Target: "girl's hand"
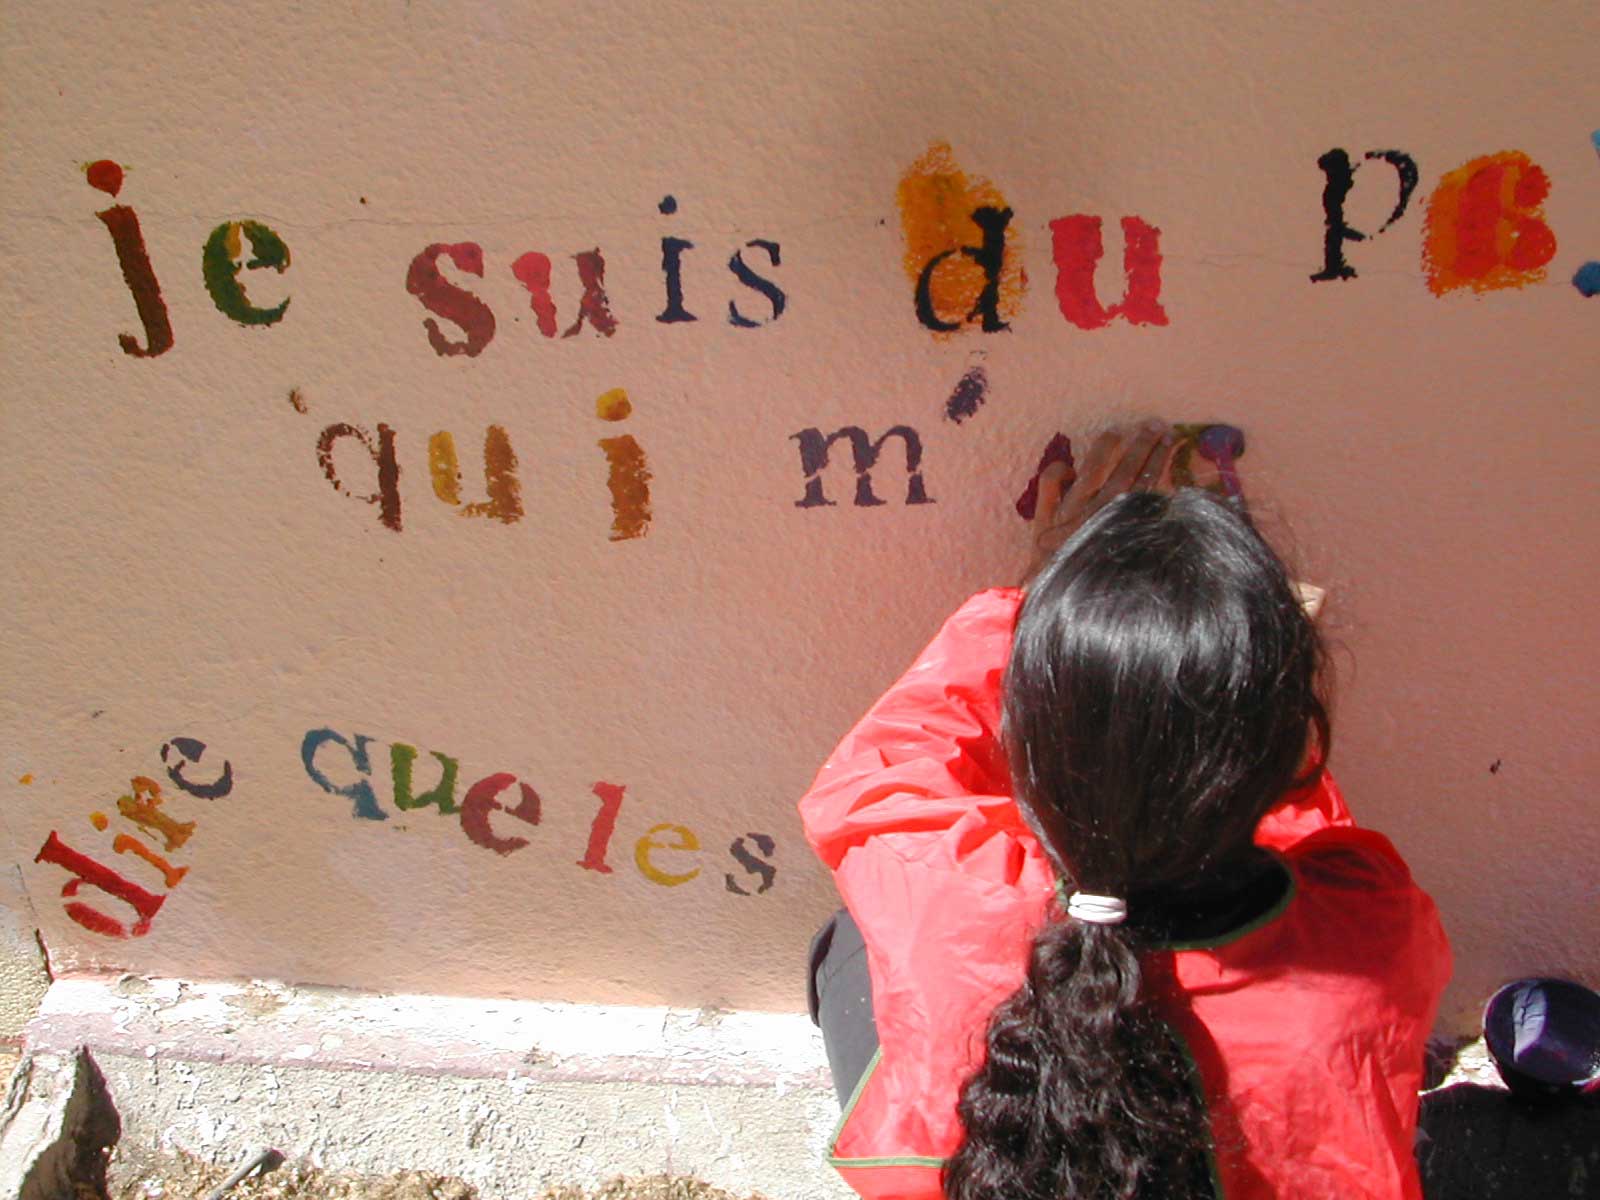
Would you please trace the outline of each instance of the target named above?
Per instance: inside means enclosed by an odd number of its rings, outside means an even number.
[[[1061,544],[1080,526],[1118,495],[1135,490],[1171,490],[1170,467],[1177,442],[1170,425],[1166,421],[1151,420],[1133,429],[1104,431],[1092,444],[1072,485],[1067,487],[1068,465],[1054,462],[1040,475],[1035,515],[1031,527],[1033,555],[1025,576],[1025,582],[1033,577]]]

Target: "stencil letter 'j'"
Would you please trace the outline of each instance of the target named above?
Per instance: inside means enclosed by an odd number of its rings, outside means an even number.
[[[167,311],[154,270],[148,255],[137,215],[130,207],[118,204],[95,213],[111,235],[125,282],[134,300],[147,342],[141,347],[134,336],[124,333],[117,336],[124,353],[137,357],[156,357],[171,348],[174,340]],[[115,197],[122,187],[123,173],[121,165],[109,160],[101,160],[87,166],[86,173],[90,185]]]

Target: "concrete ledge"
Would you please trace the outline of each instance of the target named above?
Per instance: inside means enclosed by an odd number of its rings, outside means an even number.
[[[180,1148],[212,1162],[235,1161],[248,1146],[267,1145],[318,1166],[375,1173],[410,1167],[463,1177],[493,1199],[533,1196],[553,1182],[595,1184],[617,1173],[684,1172],[738,1193],[759,1191],[776,1200],[851,1197],[821,1156],[838,1114],[818,1033],[804,1015],[589,1006],[367,993],[279,985],[82,976],[55,981],[26,1033],[29,1050],[63,1053],[87,1045],[100,1065],[125,1126],[118,1157],[128,1162]]]
[[[221,1063],[254,1063],[465,1076],[577,1081],[636,1081],[830,1088],[819,1032],[804,1015],[642,1007],[596,1006],[360,992],[262,982],[201,982],[122,976],[76,976],[53,982],[25,1035],[29,1047],[62,1052],[83,1044],[109,1052]]]

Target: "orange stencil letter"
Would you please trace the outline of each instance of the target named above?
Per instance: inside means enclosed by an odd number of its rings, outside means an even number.
[[[1554,257],[1557,242],[1540,209],[1550,190],[1548,175],[1522,152],[1508,151],[1478,158],[1444,175],[1429,201],[1422,258],[1430,290],[1436,295],[1467,287],[1476,292],[1520,287],[1545,279],[1544,267]]]

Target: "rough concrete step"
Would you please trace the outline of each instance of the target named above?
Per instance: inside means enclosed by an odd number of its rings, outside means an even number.
[[[55,981],[25,1035],[30,1052],[65,1054],[86,1045],[99,1065],[124,1124],[118,1159],[137,1167],[141,1156],[185,1150],[209,1162],[233,1162],[247,1146],[272,1146],[289,1157],[332,1169],[377,1172],[413,1168],[462,1177],[496,1200],[531,1197],[555,1182],[593,1186],[616,1174],[688,1173],[735,1193],[760,1192],[776,1200],[841,1200],[852,1195],[822,1159],[838,1114],[818,1033],[804,1015],[589,1006],[371,993],[278,985],[85,976]]]
[[[106,1188],[107,1152],[118,1139],[120,1125],[99,1070],[89,1054],[80,1050],[64,1054],[35,1053],[24,1056],[11,1072],[0,1112],[0,1195],[21,1200],[60,1200],[64,1197],[101,1195]]]

